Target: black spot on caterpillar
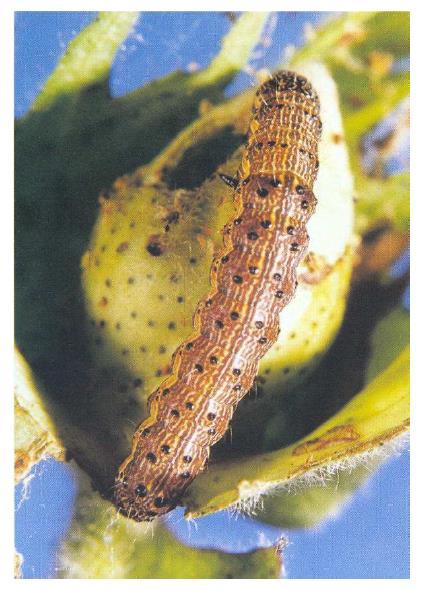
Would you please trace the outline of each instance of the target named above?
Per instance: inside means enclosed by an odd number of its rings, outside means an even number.
[[[237,403],[252,387],[259,361],[276,340],[279,332],[279,314],[295,293],[297,268],[308,247],[307,222],[315,210],[316,200],[312,190],[319,166],[317,149],[321,131],[318,98],[309,81],[295,73],[282,71],[269,80],[257,90],[246,148],[236,179],[224,178],[235,190],[236,216],[224,229],[224,246],[212,264],[210,292],[194,313],[194,333],[175,351],[171,374],[149,398],[149,416],[135,432],[131,453],[120,467],[116,480],[115,503],[122,513],[136,520],[150,520],[169,511],[177,505],[186,489],[206,465],[211,447],[225,434]],[[151,245],[151,255],[160,255],[159,248]]]

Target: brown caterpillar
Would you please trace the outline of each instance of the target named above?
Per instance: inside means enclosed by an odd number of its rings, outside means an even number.
[[[306,224],[316,207],[316,199],[312,191],[319,164],[317,150],[321,129],[318,97],[306,79],[291,72],[280,72],[260,87],[256,96],[246,150],[236,179],[222,177],[235,188],[236,217],[224,227],[224,247],[212,264],[211,289],[206,299],[199,304],[194,317],[194,333],[174,352],[172,373],[149,398],[149,416],[135,432],[131,454],[121,465],[116,479],[115,502],[122,513],[136,520],[150,520],[174,508],[191,482],[205,466],[212,446],[225,434],[237,403],[252,387],[259,361],[276,340],[279,332],[279,314],[292,298],[297,285],[296,270],[309,245]]]

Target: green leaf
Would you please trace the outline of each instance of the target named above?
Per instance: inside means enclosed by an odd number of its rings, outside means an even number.
[[[362,137],[389,113],[409,94],[409,72],[392,73],[389,58],[393,62],[409,54],[409,12],[379,12],[346,14],[329,21],[319,29],[307,44],[295,54],[291,63],[298,64],[303,54],[310,58],[317,57],[321,59],[323,53],[337,84],[341,100],[341,107],[344,115],[345,135],[348,144],[358,192],[358,221],[357,228],[360,232],[387,221],[403,231],[407,231],[409,217],[407,173],[385,178],[374,178],[366,176],[361,166]],[[377,65],[377,60],[386,57],[386,64]]]
[[[235,461],[224,462],[211,466],[207,472],[199,476],[189,488],[185,502],[189,517],[196,517],[225,508],[235,503],[248,503],[257,495],[276,486],[285,485],[296,478],[309,475],[311,472],[347,462],[351,464],[362,455],[388,443],[406,431],[409,424],[409,350],[407,349],[380,375],[369,384],[336,414],[304,438],[285,448]]]
[[[402,172],[385,178],[377,179],[371,178],[360,175],[357,176],[356,185],[358,196],[356,206],[356,230],[363,234],[372,227],[388,223],[393,227],[403,232],[408,233],[409,229],[410,211],[410,177],[409,172]]]
[[[387,82],[372,99],[367,102],[363,107],[358,110],[351,112],[345,116],[345,126],[346,132],[350,146],[358,146],[359,138],[372,129],[376,123],[388,115],[409,93],[409,75],[406,73],[396,78],[395,82],[391,81]]]
[[[374,16],[375,12],[349,12],[337,17],[331,17],[313,33],[307,43],[296,51],[294,55],[289,61],[290,65],[295,66],[300,62],[316,60],[323,61],[329,58],[335,49],[345,38],[349,39],[353,42],[360,39],[361,33],[366,27],[366,23]]]
[[[364,59],[372,51],[391,53],[396,59],[409,56],[410,46],[410,13],[405,11],[401,12],[395,11],[381,12],[373,13],[372,18],[366,22],[366,35],[363,40],[352,49],[354,54]]]
[[[62,94],[73,94],[86,87],[105,82],[107,81],[109,73],[116,51],[129,33],[138,16],[138,12],[101,12],[95,20],[80,33],[74,40],[70,42],[64,54],[33,105],[32,110],[46,109],[54,101],[58,100]]]
[[[276,526],[285,527],[310,527],[339,512],[346,501],[380,464],[381,458],[376,455],[373,459],[368,460],[361,466],[334,473],[323,474],[307,482],[302,481],[298,484],[289,485],[274,494],[264,498],[261,508],[255,513],[258,519]],[[364,383],[369,383],[387,368],[404,349],[409,341],[409,315],[402,307],[396,307],[382,318],[373,330],[370,341],[371,345]]]
[[[345,136],[349,149],[352,167],[355,175],[358,201],[358,218],[356,228],[361,233],[387,222],[402,232],[408,232],[409,213],[407,177],[406,173],[386,178],[378,178],[366,175],[361,166],[363,136],[372,130],[375,125],[392,112],[409,93],[409,72],[392,70],[397,61],[409,55],[409,12],[356,12],[330,18],[322,26],[311,32],[305,45],[294,53],[289,60],[290,67],[296,68],[304,60],[323,60],[329,66],[337,85],[341,101],[341,108],[344,118]]]
[[[248,59],[252,49],[259,41],[261,32],[265,24],[269,14],[268,12],[248,12],[243,14],[239,17],[226,37],[222,40],[222,48],[219,54],[215,57],[207,68],[192,77],[189,84],[193,87],[216,84],[221,85],[223,79],[229,80],[244,66]]]

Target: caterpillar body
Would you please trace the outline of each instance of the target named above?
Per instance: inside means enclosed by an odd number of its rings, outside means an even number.
[[[276,340],[279,332],[279,314],[293,297],[297,284],[296,275],[298,266],[305,254],[308,244],[306,224],[315,209],[316,199],[312,191],[319,164],[317,150],[321,132],[319,100],[310,83],[303,77],[292,72],[282,71],[263,84],[257,92],[246,147],[236,180],[227,180],[235,186],[236,217],[224,227],[224,247],[213,263],[211,273],[211,290],[195,311],[193,334],[174,353],[171,374],[149,398],[149,416],[134,433],[131,455],[121,464],[115,483],[115,502],[120,512],[138,521],[150,520],[171,510],[177,505],[186,489],[207,463],[211,447],[225,435],[237,403],[252,387],[259,361]]]

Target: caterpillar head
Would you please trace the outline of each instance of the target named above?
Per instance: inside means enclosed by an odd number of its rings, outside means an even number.
[[[281,94],[287,92],[291,93],[293,92],[301,94],[308,98],[309,98],[318,103],[318,97],[311,84],[304,76],[299,75],[295,72],[282,70],[273,76],[258,89],[257,94],[261,96],[269,94],[273,95],[277,97],[279,93]]]
[[[135,436],[136,441],[133,452],[120,467],[115,483],[114,501],[120,513],[138,521],[150,521],[169,512],[178,505],[186,489],[206,463],[208,456],[208,447],[183,443],[183,439],[159,422],[146,428],[141,429]]]
[[[169,497],[159,484],[159,479],[156,474],[155,480],[151,481],[146,472],[144,462],[139,463],[135,460],[131,460],[123,469],[121,468],[115,482],[115,486],[114,501],[120,513],[137,521],[152,521],[157,517],[165,514],[173,509],[177,504],[177,498],[173,495]]]

